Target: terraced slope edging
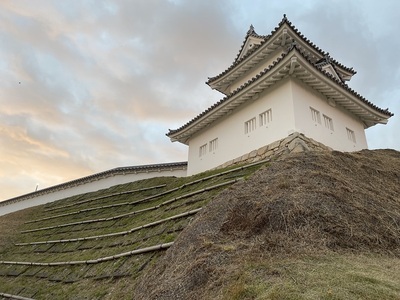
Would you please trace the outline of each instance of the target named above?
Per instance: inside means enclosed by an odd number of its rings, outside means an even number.
[[[186,178],[154,178],[114,187],[94,193],[84,194],[48,204],[44,206],[33,208],[0,218],[4,239],[0,241],[0,294],[37,299],[117,299],[127,297],[126,291],[133,291],[136,279],[151,265],[156,263],[160,257],[165,256],[165,249],[169,248],[180,233],[193,219],[196,213],[220,192],[248,176],[266,162],[261,162],[256,164],[209,172]],[[24,224],[14,225],[13,236],[3,233],[8,229],[4,221],[11,220],[13,215],[20,217]]]
[[[271,163],[268,168],[259,169],[250,179],[222,192],[199,213],[194,221],[188,226],[158,263],[147,269],[140,279],[135,291],[135,299],[337,299],[400,299],[400,152],[392,150],[365,150],[357,153],[323,152],[312,152],[296,154]]]

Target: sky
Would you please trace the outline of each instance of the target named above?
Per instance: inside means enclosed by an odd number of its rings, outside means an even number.
[[[347,85],[381,108],[387,108],[396,115],[385,125],[377,125],[366,130],[369,149],[388,148],[400,150],[400,69],[398,56],[400,41],[398,37],[400,1],[394,0],[268,0],[248,0],[244,1],[214,0],[69,0],[1,0],[0,5],[0,200],[7,199],[64,182],[118,167],[181,161],[187,161],[187,146],[171,142],[165,135],[169,129],[176,129],[224,97],[206,85],[207,78],[217,75],[232,64],[252,23],[257,34],[268,35],[280,22],[284,14],[311,41],[344,65],[354,68],[358,72]]]

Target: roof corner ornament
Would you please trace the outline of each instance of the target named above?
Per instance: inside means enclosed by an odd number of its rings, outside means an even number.
[[[292,57],[290,61],[290,66],[289,73],[291,76],[294,72],[294,70],[297,64],[297,57]]]
[[[330,55],[328,51],[324,56],[324,59],[326,63],[331,63],[332,61],[332,57],[331,59]]]
[[[283,25],[285,22],[289,22],[286,16],[286,14],[284,14],[282,19],[279,23],[279,26]]]
[[[250,35],[255,33],[255,30],[253,25],[251,23],[249,30],[247,31],[247,35]]]

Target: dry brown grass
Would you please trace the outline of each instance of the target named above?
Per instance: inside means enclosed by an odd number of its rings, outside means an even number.
[[[224,191],[205,208],[196,219],[179,237],[175,244],[161,261],[142,277],[135,293],[135,299],[366,299],[374,299],[367,296],[382,294],[383,299],[400,299],[400,277],[395,275],[400,267],[400,153],[392,150],[365,151],[355,153],[301,153],[284,158],[257,172],[245,182],[239,183]],[[311,267],[302,267],[301,259],[310,260]],[[394,266],[395,270],[388,270],[381,262]],[[369,274],[370,265],[381,266]],[[254,265],[265,265],[258,272]]]

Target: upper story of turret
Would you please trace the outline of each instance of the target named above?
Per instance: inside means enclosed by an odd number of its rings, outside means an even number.
[[[232,64],[224,71],[218,75],[208,79],[207,83],[210,87],[228,95],[269,67],[275,61],[295,45],[297,49],[303,53],[312,64],[331,75],[342,82],[349,81],[356,72],[353,68],[345,66],[334,59],[326,52],[319,48],[298,31],[287,18],[285,14],[277,27],[268,35],[261,35],[257,34],[252,24],[247,33],[237,56]]]

